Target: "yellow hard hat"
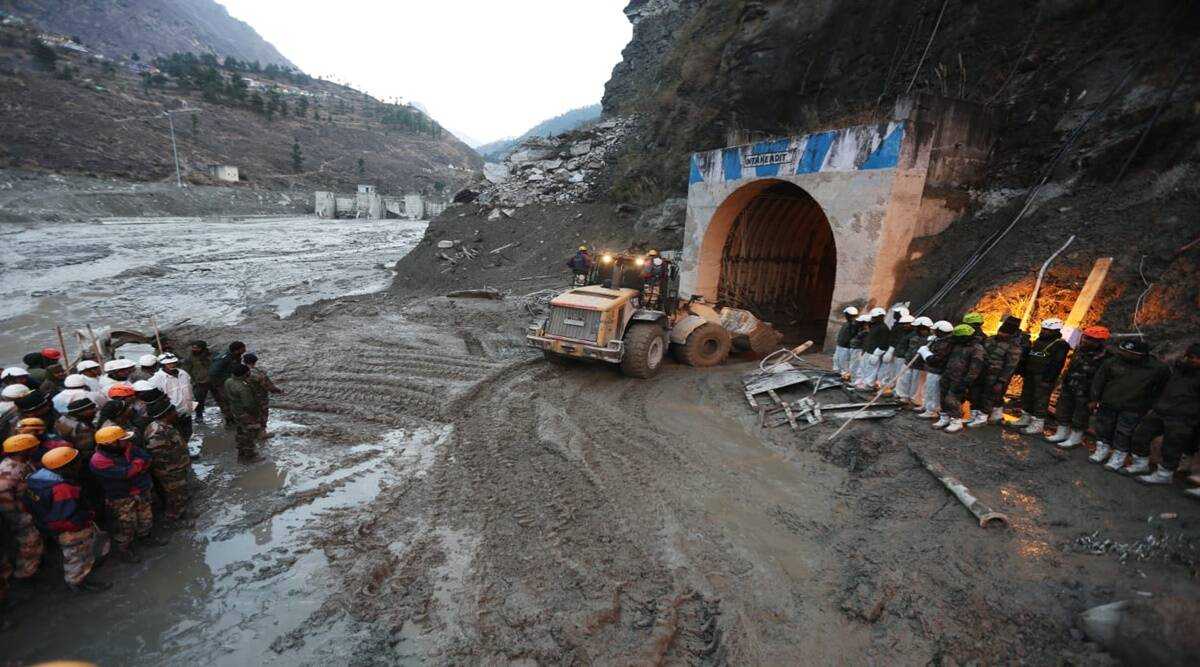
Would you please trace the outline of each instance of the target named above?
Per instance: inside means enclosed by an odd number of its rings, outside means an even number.
[[[26,418],[22,418],[18,423],[18,432],[40,431],[45,431],[46,427],[45,421],[43,419],[35,417],[30,417]]]
[[[21,452],[37,447],[40,443],[36,436],[29,434],[20,434],[11,436],[4,440],[3,445],[3,451],[9,454]]]
[[[659,255],[659,252],[655,249],[651,249],[647,254],[651,257],[655,257]]]
[[[43,467],[52,470],[59,469],[73,461],[79,454],[78,450],[71,447],[58,447],[45,453],[41,459]]]
[[[95,432],[94,437],[95,442],[100,445],[104,445],[114,443],[125,439],[132,438],[134,434],[118,426],[106,426]]]
[[[586,245],[582,245],[577,249],[580,251],[587,251],[588,249]]]

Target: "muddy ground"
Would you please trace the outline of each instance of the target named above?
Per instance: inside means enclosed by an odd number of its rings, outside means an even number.
[[[276,402],[266,463],[237,466],[226,435],[207,431],[197,490],[200,519],[171,533],[172,545],[136,567],[107,562],[96,576],[116,583],[113,592],[77,601],[64,597],[53,575],[17,594],[22,626],[5,636],[6,654],[18,661],[71,654],[110,665],[199,659],[213,664],[432,663],[947,664],[981,662],[1103,664],[1107,659],[1073,629],[1073,615],[1093,605],[1142,596],[1194,596],[1200,506],[1171,489],[1147,488],[1083,462],[1087,452],[1056,453],[1047,444],[986,428],[955,439],[910,416],[853,426],[833,444],[823,440],[832,428],[763,431],[741,397],[739,379],[752,360],[703,371],[671,364],[653,381],[626,379],[607,366],[553,366],[523,349],[520,336],[528,317],[521,302],[398,298],[381,293],[322,302],[283,321],[258,316],[211,337],[251,340],[287,393]],[[942,462],[985,501],[1013,518],[1010,530],[982,530],[908,452],[907,444]],[[1078,538],[1096,533],[1119,544],[1166,536],[1149,560],[1080,552]],[[82,629],[65,639],[52,629],[65,623]]]

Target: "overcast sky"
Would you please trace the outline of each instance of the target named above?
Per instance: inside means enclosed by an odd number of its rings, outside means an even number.
[[[622,11],[628,0],[322,0],[219,0],[235,17],[247,22],[294,63],[309,74],[340,80],[381,98],[397,97],[422,104],[443,127],[485,142],[522,133],[540,121],[576,107],[599,102],[609,76],[631,34],[631,27]]]

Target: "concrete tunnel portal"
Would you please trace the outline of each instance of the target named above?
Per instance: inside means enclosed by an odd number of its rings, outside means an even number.
[[[748,310],[775,325],[790,343],[811,340],[821,346],[826,335],[826,322],[836,282],[837,256],[834,235],[823,209],[809,194],[797,185],[782,180],[764,179],[746,185],[730,195],[717,211],[706,233],[699,270],[702,282],[716,282],[717,303]]]

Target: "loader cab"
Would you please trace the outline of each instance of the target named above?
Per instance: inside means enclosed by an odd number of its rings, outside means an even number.
[[[640,308],[661,311],[670,316],[677,309],[680,277],[678,265],[673,262],[665,260],[656,275],[648,279],[642,278],[649,258],[637,255],[604,253],[593,267],[587,283],[611,289],[634,289],[641,293]]]

